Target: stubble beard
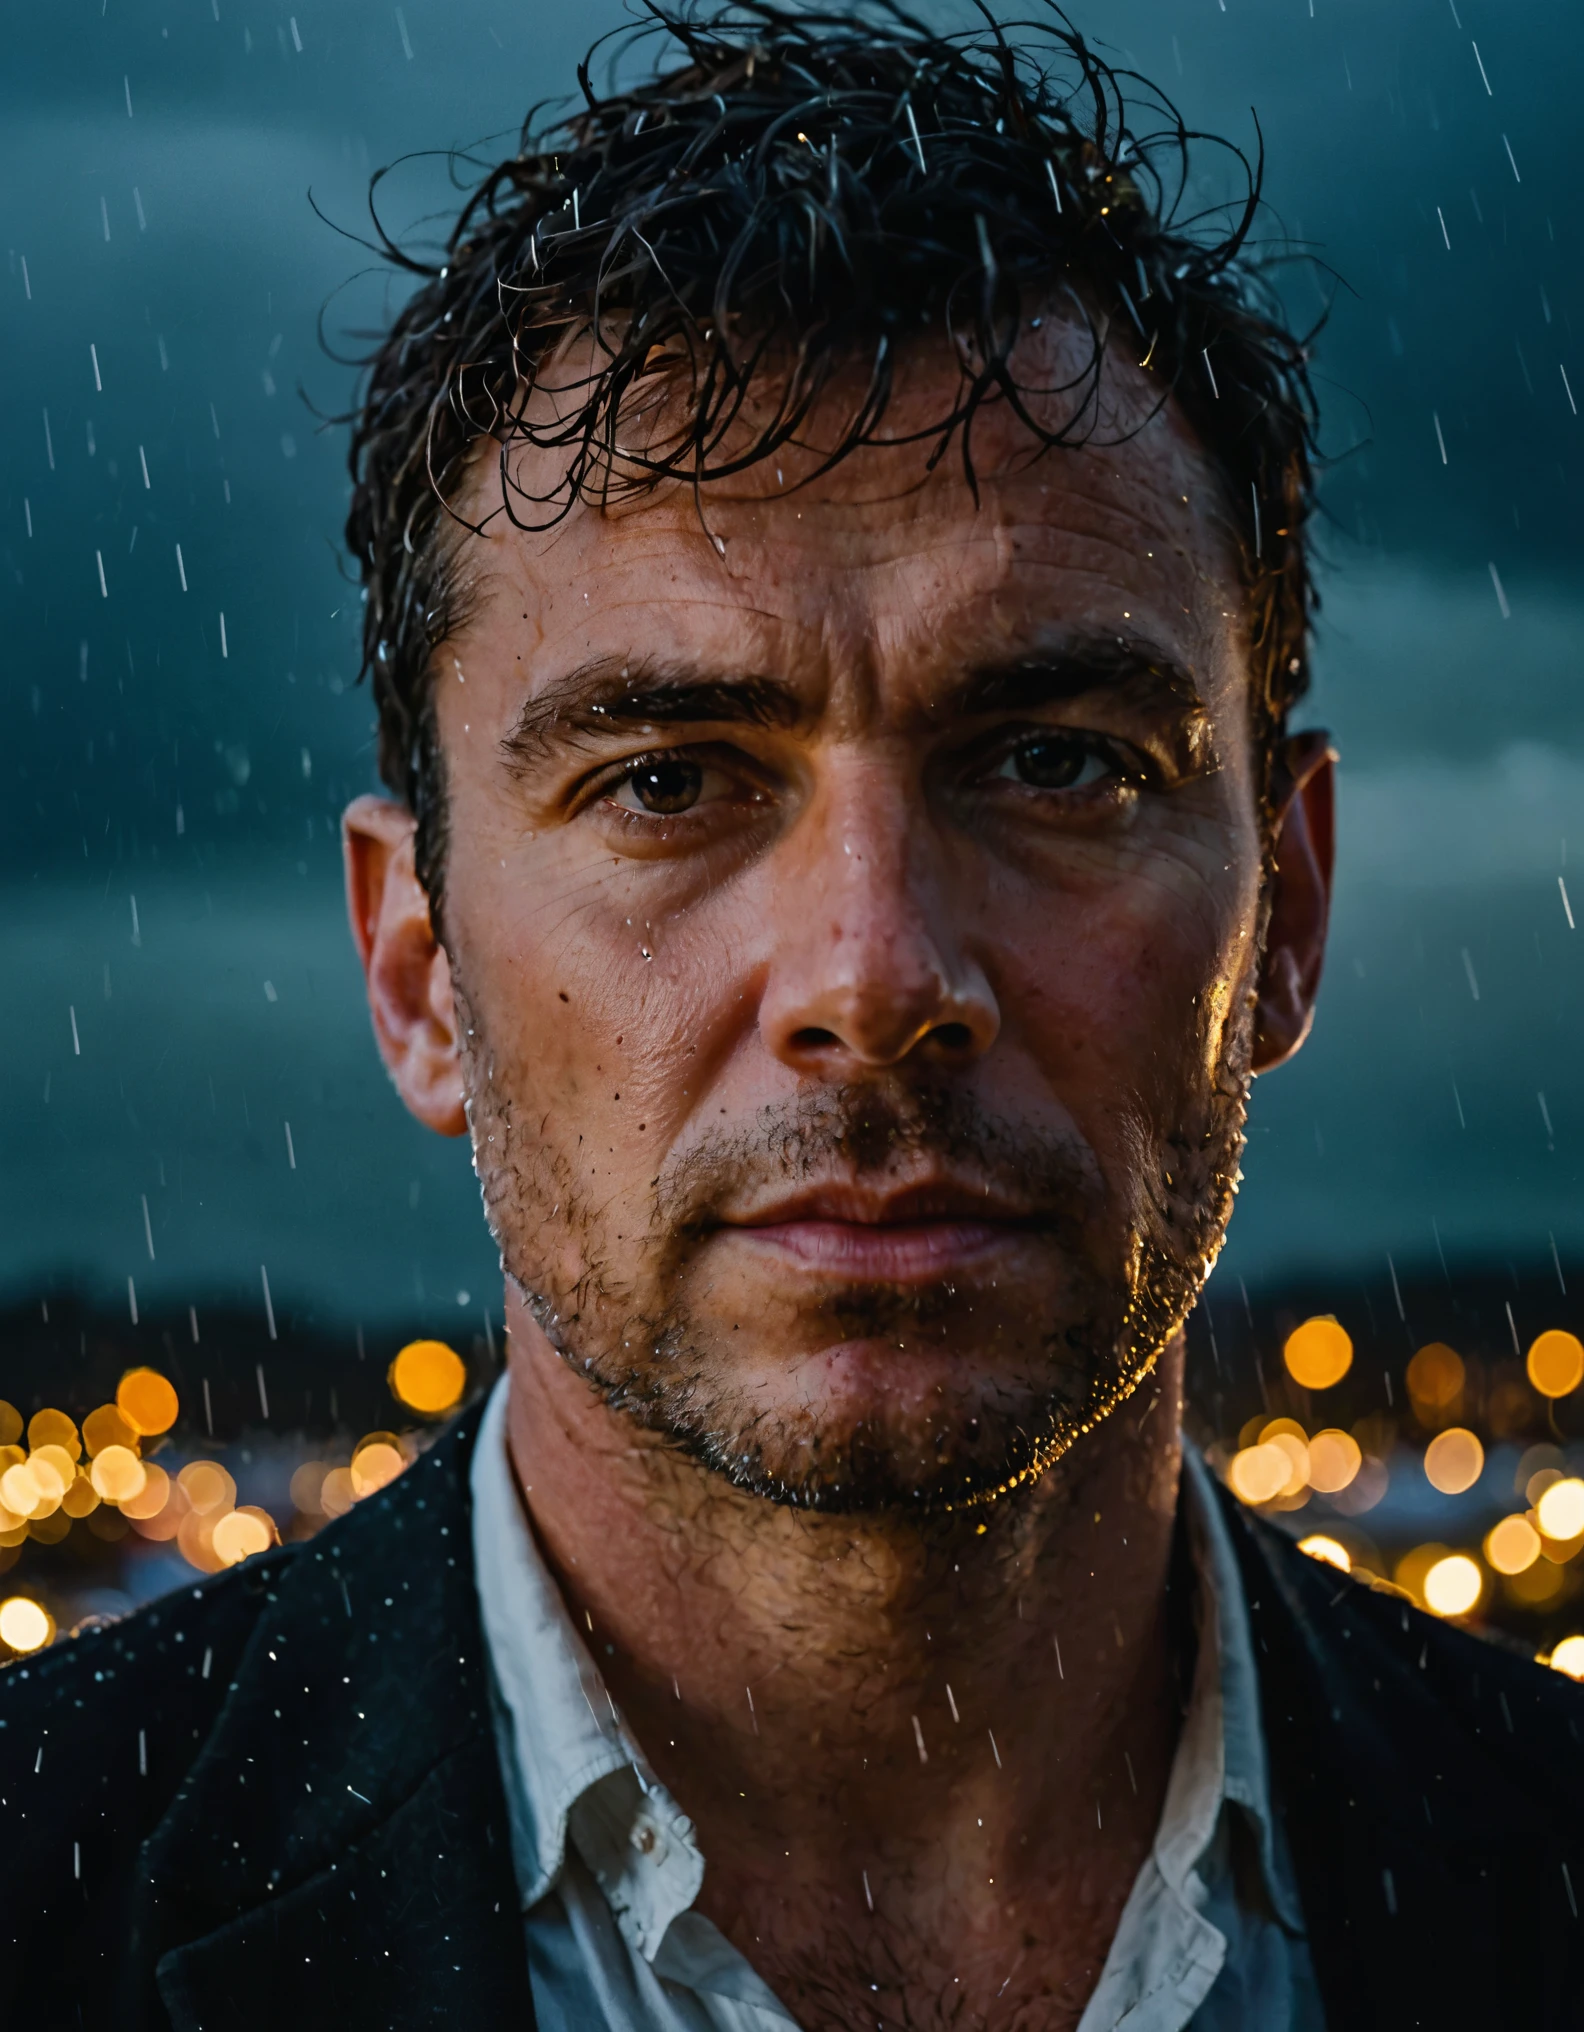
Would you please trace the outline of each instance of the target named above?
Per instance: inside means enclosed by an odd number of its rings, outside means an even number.
[[[1119,1219],[1087,1148],[990,1115],[961,1087],[891,1075],[861,1086],[831,1087],[762,1110],[748,1131],[709,1134],[663,1165],[650,1189],[646,1231],[618,1236],[568,1153],[541,1140],[542,1100],[506,1088],[484,1026],[458,981],[475,1171],[503,1267],[556,1352],[618,1414],[745,1494],[832,1514],[952,1510],[981,1503],[1030,1484],[1133,1392],[1186,1318],[1221,1248],[1238,1182],[1247,1108],[1249,1022],[1230,1024],[1212,1077],[1184,1096],[1166,1132],[1133,1117],[1127,1212]],[[827,1427],[800,1405],[763,1401],[743,1380],[745,1340],[702,1315],[688,1288],[688,1268],[715,1206],[739,1186],[855,1175],[871,1182],[926,1157],[1012,1188],[1038,1205],[1063,1259],[1060,1316],[1027,1317],[997,1343],[1008,1363],[987,1382],[981,1365],[923,1421],[900,1425],[884,1411]],[[821,1297],[836,1338],[941,1339],[974,1320],[959,1291],[868,1286]]]

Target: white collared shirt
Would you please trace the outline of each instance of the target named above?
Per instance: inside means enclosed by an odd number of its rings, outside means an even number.
[[[736,1948],[695,1908],[706,1867],[690,1821],[657,1778],[630,1734],[533,1541],[507,1459],[504,1377],[485,1411],[471,1470],[474,1557],[539,2032],[784,2032],[797,2023]],[[1183,1492],[1201,1595],[1201,1633],[1194,1684],[1153,1849],[1141,1867],[1080,2032],[1323,2032],[1324,2024],[1281,1830],[1271,1812],[1256,1672],[1241,1581],[1203,1461],[1185,1441]],[[1253,1870],[1234,1869],[1237,1845],[1246,1843]]]

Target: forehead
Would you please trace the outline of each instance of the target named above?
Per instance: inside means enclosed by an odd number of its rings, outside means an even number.
[[[694,488],[672,483],[601,509],[580,503],[551,531],[526,532],[496,511],[485,538],[463,547],[459,573],[470,587],[464,636],[511,638],[526,682],[559,676],[580,642],[594,655],[631,645],[633,654],[852,674],[901,668],[920,680],[967,655],[998,654],[1067,631],[1155,644],[1214,690],[1216,666],[1241,665],[1242,595],[1221,485],[1192,435],[1153,378],[1108,355],[1098,399],[1070,442],[1045,451],[1006,401],[984,407],[970,439],[976,487],[965,471],[960,433],[940,458],[928,427],[951,409],[959,388],[950,358],[923,351],[903,368],[882,435],[822,474],[817,468],[863,384],[831,390],[800,444],[769,453],[736,477]],[[1032,337],[1016,364],[1031,407],[1048,426],[1071,412],[1072,398],[1038,393],[1074,382],[1089,340],[1058,325]],[[528,497],[550,492],[562,454],[511,447],[508,474]],[[466,506],[481,519],[501,504],[499,460],[482,459],[475,469]]]

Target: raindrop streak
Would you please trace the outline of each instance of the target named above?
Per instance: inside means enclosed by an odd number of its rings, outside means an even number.
[[[90,352],[94,376],[96,392],[103,392],[103,387],[100,366],[98,361],[96,344],[90,342]]]
[[[134,1279],[129,1275],[127,1279],[127,1287],[131,1325],[138,1326],[139,1320]]]
[[[263,1368],[260,1362],[256,1367],[256,1377],[262,1416],[267,1421],[270,1415]],[[271,1338],[274,1336],[272,1327]]]
[[[1559,364],[1559,370],[1565,391],[1572,412],[1576,417],[1578,414],[1578,407],[1573,394],[1565,365]]]
[[[109,224],[107,201],[102,194],[100,201],[104,242],[109,243],[111,238],[110,223]]]
[[[1521,177],[1516,162],[1510,141],[1505,132],[1501,138],[1516,182],[1521,183]]]
[[[228,651],[226,625],[224,614],[222,610],[219,615],[219,624],[221,655],[223,660],[228,659]]]
[[[920,1722],[918,1716],[914,1714],[911,1718],[920,1765],[927,1765],[929,1759]]]
[[[145,449],[140,443],[138,450],[141,471],[145,490],[151,490],[151,484],[146,457]]]
[[[69,1006],[69,1014],[73,1043],[74,1055],[81,1055],[80,1041],[76,1016],[74,1006]]]
[[[261,1280],[269,1337],[272,1342],[278,1339],[267,1270],[261,1263]],[[261,1397],[263,1392],[262,1371],[260,1369],[260,1383]],[[265,1416],[268,1414],[266,1405]]]
[[[139,187],[134,186],[133,191],[134,204],[140,232],[146,232],[148,229]]]
[[[42,412],[48,462],[51,471],[56,470],[56,465],[48,410],[46,408]]]
[[[1545,1092],[1537,1092],[1537,1098],[1540,1112],[1546,1131],[1548,1142],[1548,1148],[1554,1149],[1554,1138],[1555,1134],[1550,1115]]]
[[[1053,1635],[1053,1644],[1058,1670],[1058,1677],[1064,1680],[1065,1676],[1060,1650],[1059,1639]]]
[[[140,1195],[141,1201],[147,1250],[150,1262],[155,1260],[155,1250],[152,1237],[151,1218],[147,1193]]]
[[[134,947],[141,947],[141,937],[139,915],[135,895],[129,895],[132,928],[131,937],[131,942]]]
[[[1480,75],[1488,96],[1494,96],[1477,44],[1470,42]]]
[[[1477,1003],[1480,999],[1480,992],[1474,966],[1469,949],[1465,947],[1461,949],[1461,955],[1471,993],[1472,999]]]
[[[134,117],[130,89],[129,77],[124,75],[123,79],[127,114],[129,121]]]
[[[285,1139],[289,1162],[289,1168],[294,1171],[297,1167],[291,1128],[289,1121],[283,1123],[285,1134]]]
[[[399,6],[395,10],[395,15],[405,56],[408,61],[413,61],[413,52],[403,11]]]
[[[95,553],[100,587],[102,597],[108,598],[108,593],[102,551],[96,549]]]
[[[1576,927],[1568,892],[1564,877],[1559,874],[1557,878],[1560,895],[1569,929],[1573,931]]]
[[[1433,411],[1432,416],[1435,433],[1443,466],[1448,465],[1449,461],[1441,423],[1438,412]]]
[[[1488,570],[1495,592],[1501,616],[1504,621],[1510,619],[1510,608],[1496,564],[1492,560],[1488,564]]]
[[[181,546],[178,542],[175,546],[175,554],[178,567],[181,589],[185,594],[188,590],[188,586]]]

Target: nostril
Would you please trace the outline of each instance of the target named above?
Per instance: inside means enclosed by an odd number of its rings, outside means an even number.
[[[941,1048],[952,1053],[960,1053],[969,1049],[973,1041],[972,1033],[968,1025],[960,1022],[952,1022],[936,1026],[931,1033],[931,1041]]]
[[[828,1049],[838,1043],[837,1035],[831,1030],[812,1026],[801,1028],[793,1034],[791,1041],[793,1048],[801,1052],[814,1052]]]

